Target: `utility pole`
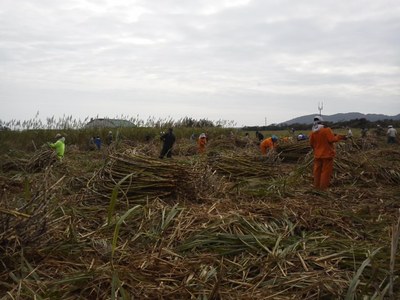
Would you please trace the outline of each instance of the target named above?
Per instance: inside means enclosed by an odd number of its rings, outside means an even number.
[[[322,116],[322,113],[321,113],[323,109],[323,102],[318,102],[318,105],[319,115]]]
[[[267,125],[267,117],[265,117],[265,128]]]

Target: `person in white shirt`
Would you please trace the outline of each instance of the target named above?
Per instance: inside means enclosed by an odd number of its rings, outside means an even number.
[[[353,134],[351,128],[347,127],[347,137],[349,138],[353,137]]]
[[[387,138],[388,136],[387,142],[390,144],[395,144],[396,142],[397,131],[396,130],[392,125],[389,125],[388,127],[387,134]]]

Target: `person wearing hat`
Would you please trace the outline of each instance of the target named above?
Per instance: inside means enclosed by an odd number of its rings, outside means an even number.
[[[50,143],[47,145],[51,146],[49,147],[56,150],[57,157],[61,162],[63,158],[65,151],[65,137],[64,137],[59,133],[57,133],[55,137],[58,140],[54,143]]]
[[[167,156],[167,158],[171,158],[172,156],[172,148],[174,144],[176,139],[174,134],[173,133],[173,129],[171,128],[169,128],[167,132],[162,134],[160,138],[163,142],[163,145],[159,158],[164,158],[164,156]]]
[[[395,144],[396,142],[397,131],[396,130],[392,125],[390,125],[388,126],[387,135],[387,142],[390,144]]]
[[[334,143],[342,140],[346,140],[348,138],[344,135],[335,135],[329,127],[325,127],[322,123],[324,119],[320,116],[315,116],[311,134],[309,140],[314,153],[314,164],[313,168],[314,186],[315,188],[323,190],[327,189],[329,186],[331,178],[333,172],[333,168],[334,158],[336,154]]]
[[[271,137],[266,139],[261,142],[260,147],[261,153],[264,155],[266,155],[269,150],[272,150],[276,148],[277,144],[278,138],[276,135],[272,135]]]
[[[199,136],[197,143],[198,147],[198,153],[200,154],[205,153],[206,150],[207,138],[205,133],[201,133]]]

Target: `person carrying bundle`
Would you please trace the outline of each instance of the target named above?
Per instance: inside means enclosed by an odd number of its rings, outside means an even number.
[[[54,143],[48,143],[49,147],[56,150],[57,157],[61,163],[64,156],[65,150],[65,137],[64,137],[59,133],[57,133],[55,137],[58,140]]]
[[[260,147],[261,153],[264,155],[266,155],[268,151],[275,149],[277,145],[278,138],[276,135],[272,135],[271,137],[266,139],[261,142]]]
[[[342,140],[346,140],[348,138],[344,135],[338,135],[334,134],[330,128],[326,127],[322,124],[323,120],[321,116],[315,116],[311,134],[310,135],[310,144],[313,150],[314,154],[314,164],[313,169],[314,183],[314,187],[318,189],[324,190],[328,188],[333,171],[334,158],[336,154],[334,143]]]

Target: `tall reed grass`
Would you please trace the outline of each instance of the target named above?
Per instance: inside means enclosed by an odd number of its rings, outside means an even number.
[[[57,133],[63,134],[66,138],[66,145],[75,145],[82,149],[88,147],[89,141],[91,137],[98,136],[105,141],[109,131],[113,132],[114,139],[129,140],[141,142],[159,138],[162,133],[171,127],[174,128],[174,133],[178,139],[185,138],[189,139],[192,134],[199,134],[203,132],[207,132],[214,136],[226,134],[229,128],[236,125],[233,121],[223,121],[225,120],[212,121],[205,119],[196,120],[189,117],[185,117],[175,121],[169,117],[165,119],[150,117],[146,120],[141,120],[139,116],[131,117],[122,115],[111,118],[106,117],[101,119],[125,121],[119,123],[125,125],[117,127],[90,126],[90,121],[98,118],[91,118],[87,117],[83,120],[64,115],[58,118],[54,116],[42,120],[39,116],[39,111],[33,119],[21,121],[13,119],[9,121],[0,120],[0,154],[19,149],[30,152],[35,151],[47,142],[53,142]]]
[[[237,126],[234,121],[222,120],[212,121],[205,118],[197,120],[190,117],[185,117],[175,120],[171,117],[163,118],[157,118],[153,116],[148,117],[147,120],[140,119],[139,115],[135,116],[121,115],[120,116],[110,117],[103,117],[100,119],[118,120],[128,121],[131,125],[130,127],[162,128],[175,127],[193,128],[210,127],[229,128]],[[92,120],[101,118],[97,115],[95,118],[87,117],[83,119],[73,117],[72,115],[64,115],[61,117],[47,117],[44,119],[39,117],[39,112],[33,118],[23,121],[14,119],[6,121],[0,119],[0,128],[14,130],[36,130],[40,129],[51,130],[58,130],[81,129],[86,128],[89,122]]]

